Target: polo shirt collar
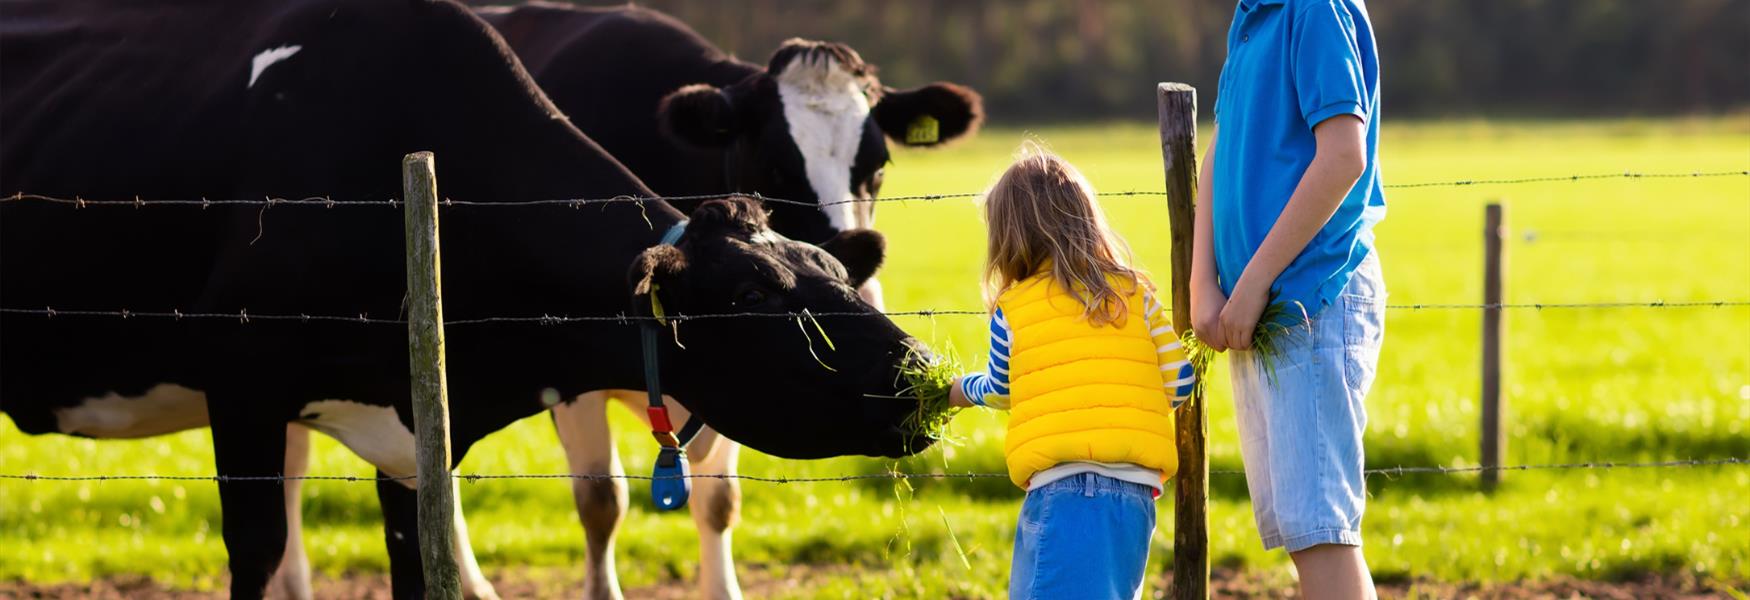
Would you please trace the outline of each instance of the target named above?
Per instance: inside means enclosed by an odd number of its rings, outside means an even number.
[[[1286,0],[1240,0],[1241,3],[1248,11],[1260,5],[1277,5],[1284,4]]]

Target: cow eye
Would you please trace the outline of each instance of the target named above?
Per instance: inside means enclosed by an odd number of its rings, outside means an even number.
[[[765,293],[760,290],[750,288],[740,292],[733,303],[738,306],[756,306],[764,303],[767,297]]]
[[[773,168],[770,174],[770,179],[773,186],[781,186],[785,184],[785,178],[781,169]]]

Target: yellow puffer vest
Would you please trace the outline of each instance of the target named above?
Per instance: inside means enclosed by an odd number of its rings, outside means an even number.
[[[1177,467],[1174,418],[1157,361],[1157,351],[1145,320],[1145,296],[1140,288],[1127,298],[1127,317],[1122,324],[1095,328],[1082,317],[1083,305],[1051,279],[1049,270],[1016,284],[997,299],[1011,331],[1010,374],[1010,412],[1005,448],[1007,468],[1012,481],[1023,489],[1036,472],[1067,462],[1129,463],[1162,471],[1164,481]]]

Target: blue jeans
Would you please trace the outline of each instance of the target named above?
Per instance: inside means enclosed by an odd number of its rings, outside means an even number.
[[[1235,351],[1231,360],[1236,415],[1247,482],[1258,529],[1266,549],[1282,547],[1291,553],[1322,544],[1361,545],[1360,524],[1366,499],[1362,439],[1367,419],[1363,402],[1374,379],[1383,338],[1385,289],[1376,253],[1363,261],[1335,302],[1283,336],[1270,359],[1275,373],[1267,372],[1257,351]]]
[[[1156,523],[1154,488],[1090,473],[1082,473],[1055,481],[1027,492],[1016,533],[1009,591],[1011,600],[1105,599],[1130,600],[1140,597],[1152,533]]]

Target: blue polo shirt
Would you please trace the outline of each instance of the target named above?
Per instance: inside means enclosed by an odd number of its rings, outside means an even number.
[[[1218,127],[1212,210],[1214,250],[1220,284],[1228,294],[1284,209],[1317,149],[1312,127],[1334,116],[1355,115],[1366,123],[1367,165],[1365,171],[1331,218],[1272,285],[1273,302],[1300,303],[1311,316],[1332,302],[1347,284],[1353,271],[1373,249],[1372,226],[1383,218],[1385,209],[1377,163],[1379,99],[1379,71],[1369,17],[1361,0],[1239,0],[1229,35],[1228,55],[1221,74],[1215,110]]]

